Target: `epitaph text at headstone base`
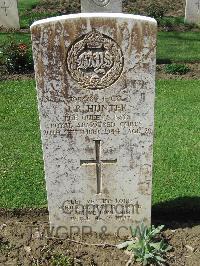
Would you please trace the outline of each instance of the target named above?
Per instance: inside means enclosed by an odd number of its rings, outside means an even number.
[[[122,11],[122,0],[81,0],[81,11],[84,13],[88,12],[93,13],[91,12],[110,13],[121,13]]]
[[[31,28],[38,94],[42,138],[44,157],[50,219],[51,226],[57,228],[61,227],[69,233],[71,227],[76,226],[80,228],[88,225],[94,232],[101,232],[103,227],[110,233],[116,233],[122,226],[121,234],[126,234],[130,225],[150,224],[151,218],[151,190],[154,113],[155,67],[156,26],[155,20],[139,16],[107,14],[79,14],[46,20],[34,24]]]
[[[19,22],[19,18],[17,4],[17,0],[0,0],[0,27],[7,28],[13,28],[17,29],[20,28]]]
[[[192,23],[199,24],[200,26],[200,0],[186,0],[185,17],[185,22],[188,23]]]

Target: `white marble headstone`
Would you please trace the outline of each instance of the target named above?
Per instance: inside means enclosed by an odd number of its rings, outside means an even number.
[[[19,29],[20,27],[19,22],[19,18],[17,4],[17,0],[0,0],[0,27],[7,28],[12,28]]]
[[[107,12],[116,13],[121,13],[122,11],[122,0],[81,0],[81,10],[83,13],[88,12],[93,13],[91,12],[109,13]]]
[[[151,195],[153,144],[155,78],[156,20],[147,17],[119,14],[85,13],[73,15],[63,16],[35,22],[31,27],[38,97],[48,199],[48,204],[51,227],[60,228],[69,233],[71,228],[75,226],[81,231],[86,225],[96,232],[106,231],[112,233],[128,234],[130,225],[137,225],[143,222],[148,225],[151,223]]]
[[[198,24],[200,25],[200,0],[186,0],[185,17],[185,22],[189,23],[193,23]]]

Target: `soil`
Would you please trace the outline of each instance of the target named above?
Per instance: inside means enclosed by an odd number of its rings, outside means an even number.
[[[99,266],[107,265],[108,266],[125,266],[131,256],[111,245],[116,245],[126,240],[114,235],[99,235],[95,234],[85,235],[81,238],[73,234],[70,239],[54,238],[47,233],[48,223],[48,211],[45,209],[22,209],[20,210],[0,210],[0,265],[5,266],[17,266],[15,265],[34,266],[38,265],[40,266],[63,265],[65,264],[53,264],[53,256],[61,254],[69,257],[71,261],[70,265]],[[175,220],[157,220],[153,217],[154,224],[159,224],[163,223],[167,224],[166,229],[162,232],[161,237],[172,246],[172,250],[167,255],[167,265],[172,266],[200,266],[200,221],[182,223]],[[133,263],[129,265],[140,265],[137,263]]]
[[[34,73],[28,74],[5,74],[5,73],[0,76],[0,81],[7,80],[27,80],[34,79],[35,75]]]

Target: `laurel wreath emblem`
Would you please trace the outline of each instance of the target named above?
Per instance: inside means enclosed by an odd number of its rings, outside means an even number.
[[[120,47],[113,39],[106,35],[102,34],[95,30],[93,30],[87,34],[82,36],[74,41],[69,48],[67,52],[66,60],[67,68],[68,72],[73,79],[79,83],[83,88],[96,90],[97,89],[102,89],[108,87],[118,80],[123,70],[124,63],[124,59],[122,51]]]

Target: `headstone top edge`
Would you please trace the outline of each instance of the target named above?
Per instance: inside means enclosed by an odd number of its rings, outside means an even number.
[[[60,16],[54,17],[49,18],[40,20],[34,22],[30,27],[31,31],[35,26],[51,23],[68,19],[87,18],[117,18],[137,20],[142,22],[146,22],[157,25],[157,21],[153,18],[145,16],[136,15],[119,13],[76,13],[78,14],[73,14]]]

